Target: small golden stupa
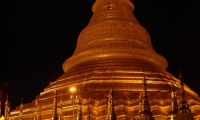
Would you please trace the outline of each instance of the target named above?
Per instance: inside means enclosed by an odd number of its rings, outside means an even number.
[[[200,99],[198,95],[186,85],[184,84],[181,74],[178,79],[168,72],[166,70],[168,64],[165,58],[156,52],[152,46],[150,37],[146,29],[142,27],[133,14],[134,6],[130,0],[97,0],[92,7],[93,15],[88,25],[80,33],[74,54],[63,63],[63,69],[65,73],[56,80],[48,85],[32,103],[23,104],[11,111],[7,111],[5,118],[8,120],[77,120],[159,120],[200,120]]]

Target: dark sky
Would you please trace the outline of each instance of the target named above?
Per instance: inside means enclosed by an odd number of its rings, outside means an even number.
[[[5,94],[8,93],[11,103],[11,107],[13,108],[19,105],[22,97],[23,97],[25,103],[30,102],[48,85],[50,81],[54,81],[58,77],[63,74],[62,67],[61,68],[63,61],[72,55],[76,45],[77,38],[80,32],[88,23],[92,15],[91,8],[93,0],[45,0],[1,0],[1,11],[3,18],[1,21],[0,53],[1,51],[0,70],[0,86],[4,94],[0,96],[5,99]],[[178,76],[180,65],[182,68],[182,73],[185,79],[186,84],[200,95],[200,15],[200,0],[134,0],[133,1],[136,7],[134,13],[142,25],[147,29],[151,36],[153,45],[157,52],[164,56],[168,60],[169,66],[167,70],[175,76]]]

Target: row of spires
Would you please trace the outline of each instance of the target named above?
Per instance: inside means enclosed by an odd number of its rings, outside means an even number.
[[[183,114],[187,114],[191,116],[192,116],[187,99],[185,93],[184,87],[183,78],[180,71],[180,73],[179,78],[181,82],[180,83],[180,94],[181,96],[180,101],[180,105],[178,105],[175,92],[174,86],[174,82],[172,80],[171,87],[171,103],[170,107],[169,120],[176,120],[177,116]],[[140,99],[139,112],[137,118],[136,116],[136,120],[154,120],[154,118],[152,114],[150,105],[148,100],[146,82],[147,81],[144,76],[143,83],[143,94],[141,98]],[[114,92],[113,89],[111,89],[108,96],[108,101],[107,106],[108,104],[107,111],[107,115],[106,120],[115,120],[117,119],[114,108],[113,95]],[[55,90],[54,93],[53,107],[53,111],[52,120],[62,120],[62,95],[61,93],[60,109],[60,113],[58,118],[57,111],[57,90]],[[77,107],[77,114],[75,119],[78,120],[83,120],[81,105],[81,101],[80,90],[79,93]],[[40,107],[37,97],[36,98],[34,112],[34,116],[33,120],[41,120],[41,116],[39,111]],[[10,113],[10,104],[8,101],[8,94],[7,97],[5,104],[5,120],[8,120]],[[23,119],[22,114],[23,116],[23,104],[22,101],[20,107],[19,120],[21,120]],[[90,110],[89,113],[88,117],[90,120]]]
[[[181,96],[180,101],[180,105],[178,105],[175,92],[174,85],[174,81],[172,81],[171,88],[171,103],[170,107],[169,120],[184,120],[182,119],[189,120],[194,120],[193,116],[190,110],[189,106],[185,93],[183,79],[181,72],[180,73],[179,78],[181,82],[180,83],[180,94]],[[147,81],[144,76],[143,83],[143,95],[141,99],[140,98],[140,103],[139,107],[140,107],[138,115],[135,119],[136,120],[154,120],[154,118],[152,114],[150,105],[148,100],[147,93],[146,81]],[[105,120],[116,120],[116,117],[114,109],[113,98],[113,90],[112,88],[109,94],[108,105],[108,110],[107,119]],[[184,117],[186,118],[183,118]]]

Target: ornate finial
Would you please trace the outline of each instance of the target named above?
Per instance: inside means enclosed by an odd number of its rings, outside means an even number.
[[[19,118],[22,119],[23,111],[23,98],[22,96],[20,108]]]
[[[180,102],[180,106],[179,113],[190,113],[189,105],[187,101],[187,99],[185,94],[184,85],[183,78],[181,73],[181,69],[180,67],[180,72],[179,76],[180,82],[180,93],[181,97]]]
[[[88,120],[90,120],[91,111],[90,106],[89,104],[88,106]]]
[[[53,113],[52,120],[58,120],[57,115],[57,90],[55,88],[54,92],[54,96],[53,105]]]
[[[60,106],[62,106],[62,101],[63,103],[62,98],[62,92],[61,94],[60,97],[61,95],[60,100]]]
[[[7,93],[5,105],[9,104],[8,99],[8,95]]]
[[[39,105],[37,96],[36,95],[35,106],[35,112],[38,112],[38,109]]]
[[[79,90],[78,103],[78,108],[77,113],[76,120],[83,120],[82,113],[81,105],[82,107],[81,102],[80,98],[81,100],[80,92],[80,88]]]
[[[107,118],[106,120],[116,120],[116,117],[114,109],[113,98],[113,89],[111,89],[109,93],[108,100],[108,109],[107,113],[108,111]]]
[[[61,94],[60,97],[61,95],[60,100],[60,104],[59,115],[59,119],[57,120],[63,120],[63,116],[62,105],[62,101],[63,103],[62,98],[62,92]]]
[[[183,83],[182,84],[183,80],[182,73],[182,68],[180,66],[179,71],[180,69],[179,73],[180,71],[179,76],[179,80],[181,80],[182,85]]]
[[[142,104],[142,108],[141,106],[142,110],[142,111],[149,112],[150,112],[150,105],[148,101],[147,93],[146,86],[146,80],[144,76],[143,81],[143,91]]]
[[[5,105],[5,120],[8,120],[8,118],[10,114],[10,105],[8,99],[8,93],[7,95]]]
[[[39,112],[40,106],[39,105],[37,96],[36,95],[35,106],[34,115],[35,113],[34,118],[34,120],[40,120],[40,116],[38,112]]]
[[[184,89],[184,82],[183,81],[184,79],[182,75],[182,71],[180,67],[179,79],[180,81],[180,91],[181,95],[184,94],[185,94]]]
[[[143,80],[143,84],[144,96],[143,97],[147,98],[147,94],[146,85],[146,80],[144,76]]]
[[[183,117],[188,120],[194,120],[194,118],[190,110],[189,105],[187,101],[186,94],[185,96],[184,84],[183,80],[184,80],[181,73],[181,68],[180,71],[179,77],[180,81],[180,96],[181,94],[180,99],[180,103],[178,112],[177,117],[177,119],[183,119]]]
[[[141,120],[145,119],[144,120],[148,119],[149,120],[153,120],[154,119],[150,110],[150,106],[147,95],[146,84],[146,80],[144,76],[143,81],[143,98],[142,96],[140,105],[141,111],[139,113],[139,119]]]
[[[21,103],[20,107],[23,107],[23,96],[21,99]]]
[[[22,115],[23,111],[23,96],[21,99],[20,112]]]
[[[171,86],[171,101],[170,110],[170,114],[173,115],[177,114],[178,110],[178,106],[176,97],[174,87],[174,81],[172,81]]]
[[[62,107],[63,103],[62,98],[62,92],[61,94],[60,97],[61,95],[60,100],[60,115],[58,116],[62,116],[62,109],[63,105]]]
[[[78,108],[77,113],[76,120],[83,120],[82,113],[81,105],[81,101],[80,98],[81,100],[80,92],[80,88],[79,90],[78,103]]]

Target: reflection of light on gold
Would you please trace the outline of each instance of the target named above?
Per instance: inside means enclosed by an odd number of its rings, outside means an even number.
[[[0,120],[4,120],[5,118],[2,116],[0,119]]]
[[[76,93],[76,88],[74,87],[70,87],[70,92],[74,93],[75,91]]]

